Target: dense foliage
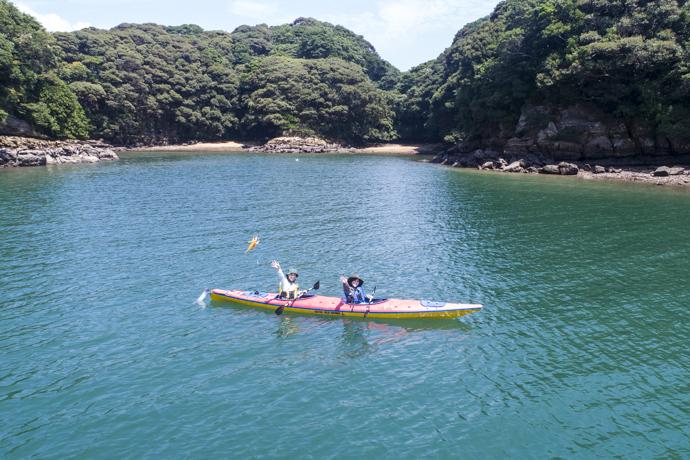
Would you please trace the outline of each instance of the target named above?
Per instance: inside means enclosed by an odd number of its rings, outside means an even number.
[[[121,143],[209,140],[239,137],[262,139],[286,133],[314,134],[354,142],[391,139],[395,134],[392,125],[393,115],[381,86],[394,82],[398,72],[379,57],[367,42],[343,28],[310,19],[299,19],[292,24],[276,27],[258,26],[254,27],[242,26],[232,33],[205,31],[197,26],[166,27],[152,24],[136,25],[124,24],[110,30],[86,29],[78,32],[55,34],[67,58],[60,73],[76,94],[94,126],[94,134]]]
[[[230,42],[227,34],[220,32],[205,32],[196,26],[165,27],[154,25],[133,25],[123,24],[109,31],[90,28],[78,32],[55,34],[66,56],[61,72],[62,78],[68,81],[94,125],[94,134],[119,143],[174,141],[197,139],[221,139],[235,132],[238,126],[237,118],[239,77],[231,64]]]
[[[690,140],[690,5],[684,0],[505,0],[488,16],[462,28],[449,48],[437,58],[402,74],[381,58],[366,40],[342,27],[306,18],[282,26],[241,26],[232,32],[206,31],[197,26],[121,25],[110,30],[87,29],[71,33],[47,34],[34,19],[17,11],[7,0],[0,0],[0,122],[9,115],[25,119],[42,131],[56,137],[101,137],[121,144],[238,138],[262,139],[282,134],[312,134],[352,142],[401,139],[450,142],[488,138],[514,131],[518,118],[527,105],[564,107],[583,101],[621,121],[630,132],[644,130],[653,136],[674,136]]]
[[[5,0],[0,0],[0,122],[4,121],[9,114],[29,121],[40,130],[51,136],[60,137],[87,137],[89,129],[89,124],[83,110],[75,96],[57,74],[61,61],[62,53],[54,38],[43,29],[32,17],[20,12],[11,4]]]
[[[90,28],[71,33],[48,34],[34,19],[21,13],[7,0],[0,1],[0,123],[9,114],[28,120],[40,131],[55,137],[102,137],[110,141],[124,144],[223,139],[241,137],[261,139],[286,133],[314,134],[350,142],[389,140],[395,136],[389,90],[397,83],[399,72],[379,56],[368,42],[344,28],[315,20],[300,18],[293,23],[274,27],[264,25],[239,27],[233,33],[206,31],[195,25],[170,26],[124,24],[109,30]]]
[[[339,25],[333,25],[310,18],[299,18],[291,24],[270,27],[265,25],[238,27],[232,34],[233,41],[232,48],[235,63],[239,64],[248,63],[254,58],[262,56],[275,55],[306,59],[317,59],[335,57],[356,64],[363,69],[370,79],[383,89],[393,89],[399,77],[399,71],[389,63],[379,57],[372,45],[360,36]]]
[[[413,137],[432,137],[453,140],[490,137],[515,125],[521,109],[527,103],[565,105],[579,101],[585,101],[623,120],[630,129],[642,125],[663,135],[690,135],[690,62],[688,55],[690,44],[690,10],[686,0],[505,0],[489,17],[467,26],[457,34],[450,48],[434,62],[415,69],[401,79],[400,90],[405,96],[398,117],[401,121],[400,131]]]
[[[273,136],[285,133],[306,135],[319,134],[330,138],[343,139],[351,142],[392,139],[395,134],[393,126],[393,114],[386,96],[381,90],[377,89],[358,65],[335,58],[316,59],[312,60],[272,56],[249,64],[243,73],[242,88],[244,112],[243,127],[251,137],[266,135]]]

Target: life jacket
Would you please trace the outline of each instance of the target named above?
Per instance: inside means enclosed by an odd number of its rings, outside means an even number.
[[[344,289],[345,299],[347,303],[368,303],[362,286],[358,286],[357,288],[353,288],[348,285],[344,285]]]
[[[280,298],[283,298],[291,300],[296,299],[299,291],[299,287],[297,283],[290,283],[290,289],[286,291],[283,288],[283,283],[281,282],[278,289],[279,294],[278,294]]]

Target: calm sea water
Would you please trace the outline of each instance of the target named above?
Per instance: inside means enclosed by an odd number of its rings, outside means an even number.
[[[690,454],[689,416],[690,194],[682,190],[526,176],[480,174],[421,163],[408,158],[365,156],[284,156],[155,154],[126,154],[116,163],[0,171],[0,458],[228,458],[265,457],[298,458],[608,458],[688,458]],[[276,277],[269,264],[272,258],[299,269],[303,286],[321,280],[322,294],[339,294],[338,275],[359,272],[376,295],[483,303],[483,312],[457,320],[380,322],[283,315],[224,305],[199,306],[193,303],[205,287],[275,289]],[[264,240],[255,251],[242,253],[254,232]]]

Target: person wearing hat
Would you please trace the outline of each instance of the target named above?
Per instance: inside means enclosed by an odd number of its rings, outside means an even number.
[[[356,273],[348,278],[341,275],[339,280],[343,283],[344,301],[349,304],[358,303],[368,303],[369,299],[365,294],[363,286],[364,282]]]
[[[299,287],[296,281],[299,276],[296,269],[292,268],[289,269],[287,275],[282,271],[279,261],[275,260],[271,262],[271,266],[277,270],[280,280],[279,289],[278,294],[280,298],[293,300],[298,298],[300,294]]]

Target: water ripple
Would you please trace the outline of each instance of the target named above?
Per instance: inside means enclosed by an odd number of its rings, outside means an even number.
[[[459,171],[394,157],[331,156],[275,157],[266,155],[158,154],[125,154],[119,163],[0,171],[0,426],[0,457],[121,457],[257,457],[496,458],[687,457],[690,453],[687,426],[689,399],[687,352],[690,256],[688,196],[667,190]],[[455,321],[369,321],[291,316],[218,305],[201,308],[192,302],[205,287],[273,288],[277,281],[268,264],[274,258],[299,268],[304,285],[320,279],[323,293],[339,295],[337,274],[358,271],[382,295],[484,303],[484,312]],[[242,254],[249,236],[259,232],[263,242],[249,255]]]

